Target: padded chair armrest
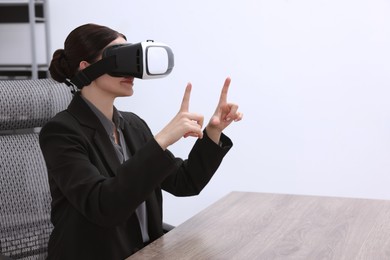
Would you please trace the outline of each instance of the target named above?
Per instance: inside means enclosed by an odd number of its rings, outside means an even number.
[[[167,223],[163,222],[163,232],[165,233],[167,233],[176,227],[174,226],[173,226]]]

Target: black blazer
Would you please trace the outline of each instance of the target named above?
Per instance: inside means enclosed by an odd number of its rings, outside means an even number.
[[[51,218],[54,228],[49,241],[49,259],[123,259],[143,247],[142,237],[135,209],[146,200],[149,236],[152,241],[163,235],[162,224],[162,189],[176,196],[186,196],[197,195],[209,181],[219,166],[223,158],[232,145],[231,140],[223,134],[221,138],[222,146],[217,145],[205,135],[203,139],[197,140],[190,153],[187,160],[176,158],[168,151],[163,151],[154,138],[150,130],[144,121],[131,112],[120,112],[126,121],[123,132],[132,157],[121,165],[117,157],[113,146],[103,126],[94,113],[80,96],[76,93],[67,110],[59,113],[42,128],[40,135],[40,144],[47,167],[52,200]]]

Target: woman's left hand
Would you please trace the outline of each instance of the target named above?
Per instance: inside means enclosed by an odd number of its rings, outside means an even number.
[[[238,111],[238,105],[233,103],[227,103],[227,97],[228,91],[230,84],[231,80],[228,76],[225,81],[222,89],[218,105],[206,128],[207,135],[218,145],[222,131],[234,121],[236,122],[241,120],[244,114]]]

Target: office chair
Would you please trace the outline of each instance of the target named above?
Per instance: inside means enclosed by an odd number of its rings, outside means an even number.
[[[71,94],[68,86],[56,82],[51,79],[39,79],[37,80],[10,80],[0,81],[0,219],[0,259],[44,259],[47,254],[47,242],[52,229],[50,218],[50,195],[48,183],[46,166],[39,145],[39,130],[48,120],[58,112],[66,108],[71,100]]]
[[[72,97],[69,89],[66,85],[58,83],[51,79],[40,79],[36,80],[12,80],[0,81],[0,260],[7,259],[45,259],[47,252],[47,244],[52,228],[50,220],[50,194],[47,177],[47,169],[39,145],[39,129],[54,115],[67,107]],[[175,227],[164,222],[163,226],[165,234]]]

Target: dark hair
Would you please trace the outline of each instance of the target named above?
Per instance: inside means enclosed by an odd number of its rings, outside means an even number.
[[[86,61],[89,63],[94,63],[102,53],[104,48],[111,42],[119,37],[127,38],[124,35],[108,27],[89,23],[80,26],[76,28],[69,34],[64,43],[64,49],[57,49],[54,53],[49,68],[50,74],[53,79],[59,82],[64,82],[68,79],[71,79],[78,71],[79,65],[81,61]]]

